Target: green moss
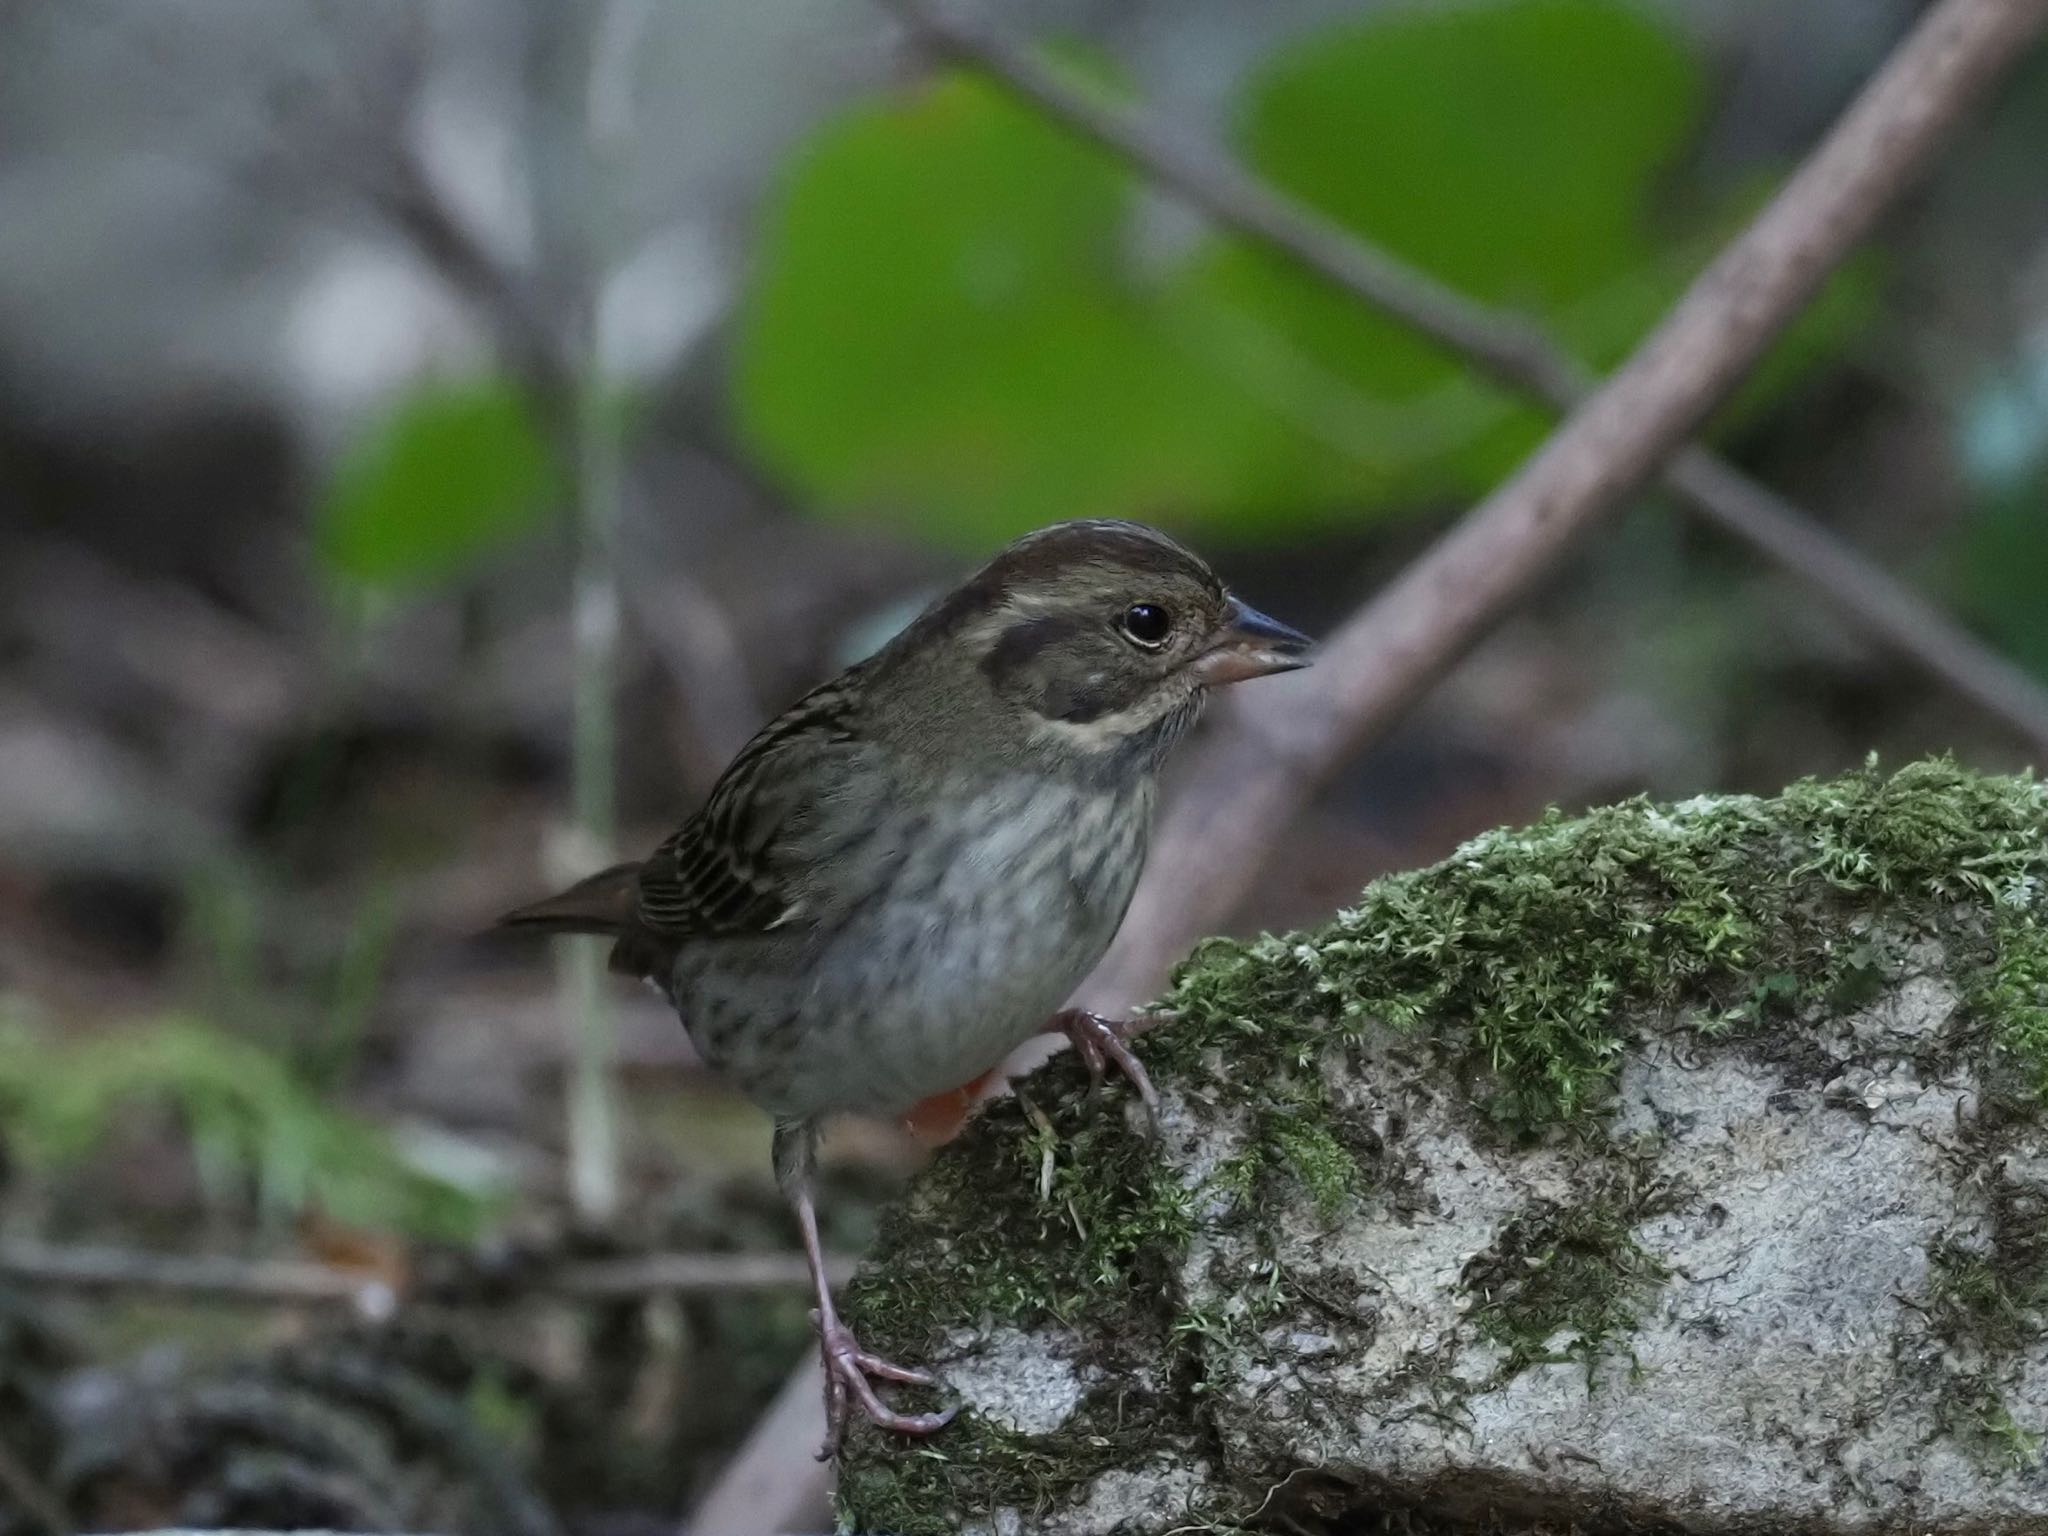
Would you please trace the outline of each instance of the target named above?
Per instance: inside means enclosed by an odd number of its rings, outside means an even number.
[[[1068,1320],[1085,1310],[1097,1330],[1103,1323],[1102,1305],[1141,1278],[1165,1284],[1169,1266],[1195,1230],[1192,1198],[1159,1160],[1152,1142],[1129,1131],[1113,1109],[1091,1116],[1082,1105],[1086,1081],[1064,1061],[1047,1070],[1057,1093],[1074,1107],[1061,1115],[1050,1139],[1029,1125],[1013,1100],[995,1106],[927,1174],[914,1203],[885,1217],[879,1248],[891,1261],[864,1269],[849,1291],[849,1304],[881,1351],[920,1352],[963,1318],[983,1317],[1026,1324],[1049,1318]],[[937,1243],[921,1241],[923,1209],[973,1213],[973,1219]],[[1052,1170],[1049,1185],[1041,1184],[1048,1151]]]
[[[957,1536],[959,1515],[989,1514],[1001,1509],[1040,1511],[1114,1467],[1134,1465],[1161,1450],[1142,1404],[1085,1401],[1057,1442],[1020,1434],[977,1419],[966,1438],[949,1433],[923,1445],[893,1448],[887,1458],[852,1459],[840,1478],[839,1497],[843,1510],[859,1512],[853,1529],[895,1536]]]
[[[2005,1468],[2012,1473],[2025,1472],[2039,1465],[2043,1456],[2044,1435],[2040,1432],[2023,1427],[2014,1420],[2002,1399],[1992,1399],[1982,1404],[1977,1426],[1979,1433]]]
[[[1283,1166],[1306,1187],[1324,1220],[1334,1220],[1360,1182],[1359,1164],[1348,1149],[1338,1141],[1326,1120],[1304,1116],[1280,1119],[1266,1133]]]
[[[1952,1345],[1970,1345],[1994,1357],[2005,1357],[2025,1347],[2041,1334],[2040,1309],[2048,1305],[2048,1272],[2042,1269],[2041,1241],[2037,1238],[1986,1252],[1974,1250],[1951,1239],[1938,1243],[1929,1255],[1931,1281],[1929,1315],[1936,1335]]]
[[[1035,1126],[1015,1099],[995,1104],[925,1175],[912,1202],[885,1217],[876,1257],[849,1287],[844,1310],[871,1350],[909,1361],[930,1355],[947,1330],[984,1321],[1020,1325],[1082,1318],[1104,1353],[1168,1363],[1192,1358],[1174,1327],[1174,1270],[1195,1229],[1193,1198],[1162,1165],[1154,1143],[1126,1127],[1119,1104],[1088,1109],[1086,1073],[1066,1057],[1033,1079],[1032,1098],[1054,1106],[1050,1120]],[[1083,1406],[1055,1440],[1026,1437],[965,1411],[937,1441],[911,1449],[857,1427],[844,1463],[837,1496],[850,1529],[914,1536],[954,1529],[932,1511],[1041,1507],[1135,1456],[1141,1448],[1121,1426],[1173,1419],[1163,1405],[1126,1402]],[[932,1240],[930,1211],[946,1213],[944,1238]]]
[[[1615,1172],[1597,1164],[1597,1184],[1579,1192],[1569,1204],[1541,1203],[1505,1226],[1492,1245],[1467,1266],[1459,1285],[1474,1302],[1471,1316],[1481,1336],[1507,1351],[1497,1378],[1504,1380],[1533,1364],[1572,1361],[1584,1366],[1590,1390],[1598,1362],[1636,1327],[1639,1307],[1668,1276],[1668,1268],[1637,1241],[1634,1230],[1669,1201],[1666,1189],[1641,1181],[1645,1163],[1629,1158]]]
[[[2033,906],[1999,908],[1993,931],[1993,959],[1981,975],[1971,999],[1982,1016],[1995,1021],[1997,1043],[2022,1076],[2024,1089],[2037,1101],[2048,1105],[2048,926]]]
[[[1178,1020],[1156,1049],[1185,1071],[1212,1049],[1298,1064],[1376,1027],[1428,1032],[1468,1063],[1477,1099],[1496,1122],[1518,1135],[1585,1118],[1602,1105],[1630,1041],[1620,1021],[1644,1005],[1707,1005],[1715,1018],[1847,1000],[1883,966],[1877,954],[1836,944],[1847,914],[1911,908],[1927,918],[1964,896],[2023,915],[2030,931],[2035,888],[2048,871],[2048,798],[2033,780],[1976,776],[1944,760],[1882,774],[1872,765],[1837,780],[1801,782],[1773,801],[1731,796],[1660,807],[1639,799],[1570,820],[1553,812],[1531,829],[1485,834],[1439,866],[1375,882],[1357,906],[1312,935],[1205,944],[1182,969],[1167,1004]],[[2007,987],[2033,987],[2035,1011],[2014,1029],[2008,1046],[2048,1065],[2048,950],[2032,948],[2031,969],[2007,968]]]
[[[1589,1199],[1513,1223],[1495,1245],[1496,1268],[1470,1271],[1480,1327],[1526,1365],[1561,1333],[1589,1363],[1624,1337],[1661,1269],[1630,1235],[1647,1208],[1621,1184],[1630,1160],[1600,1129],[1636,1020],[1660,1015],[1738,1038],[1734,1049],[1794,1050],[1800,1021],[1864,1005],[1897,973],[1895,946],[1919,932],[1973,934],[1984,963],[1963,991],[2038,1092],[2048,1089],[2048,943],[2035,895],[2048,871],[2048,795],[2030,779],[1984,777],[1935,761],[1795,785],[1773,801],[1733,796],[1659,807],[1643,800],[1477,838],[1437,867],[1383,879],[1312,934],[1205,943],[1180,970],[1142,1053],[1156,1081],[1185,1099],[1215,1103],[1241,1143],[1197,1189],[1184,1188],[1111,1104],[1094,1119],[1082,1112],[1086,1080],[1072,1062],[1058,1063],[1030,1091],[1054,1110],[1052,1131],[1035,1129],[1015,1105],[1000,1105],[936,1162],[913,1207],[894,1216],[847,1309],[876,1349],[918,1357],[949,1327],[1083,1318],[1092,1347],[1166,1361],[1193,1414],[1200,1341],[1235,1315],[1193,1316],[1175,1281],[1199,1220],[1277,1222],[1292,1203],[1263,1198],[1268,1180],[1298,1180],[1326,1220],[1392,1178],[1370,1133],[1331,1104],[1324,1066],[1386,1031],[1426,1040],[1497,1134],[1524,1139],[1568,1129],[1581,1140]],[[852,1448],[841,1500],[854,1529],[912,1531],[918,1509],[1033,1506],[1085,1485],[1099,1466],[1067,1431],[1029,1443],[963,1416],[925,1459],[863,1438]]]
[[[2011,1369],[2023,1353],[2048,1334],[2048,1216],[2039,1193],[2007,1182],[2000,1169],[1990,1187],[1988,1235],[1943,1238],[1929,1250],[1929,1285],[1923,1307],[1931,1332],[1945,1345],[1935,1389],[1946,1420],[1995,1463],[2017,1472],[2039,1463],[2044,1426],[2025,1426],[2015,1421],[2003,1397]]]

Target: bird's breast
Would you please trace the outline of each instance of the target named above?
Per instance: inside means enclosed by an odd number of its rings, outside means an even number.
[[[967,1081],[992,1067],[1048,1021],[1101,956],[1116,933],[1142,866],[1150,819],[1150,794],[1080,792],[1054,784],[992,791],[972,805],[955,840],[936,838],[906,861],[895,896],[875,905],[873,931],[853,941],[873,971],[847,1021],[872,1050],[875,1087],[899,1108]]]
[[[967,795],[937,796],[895,804],[859,840],[847,842],[831,886],[842,898],[798,948],[793,934],[766,969],[788,974],[747,977],[736,1007],[718,1003],[732,988],[734,967],[703,967],[692,988],[742,1026],[739,1053],[698,1041],[743,1079],[753,1069],[755,1095],[787,1114],[842,1109],[890,1115],[984,1073],[1046,1024],[1107,948],[1128,904],[1143,863],[1153,807],[1150,784],[1108,791],[1018,780]],[[751,1011],[784,1019],[768,1061],[741,1062],[740,1055],[769,1036],[734,1015]]]

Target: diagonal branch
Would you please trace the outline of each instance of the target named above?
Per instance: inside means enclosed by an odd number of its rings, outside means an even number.
[[[1323,664],[1242,701],[1239,727],[1212,744],[1170,817],[1119,942],[1084,992],[1094,1005],[1124,1007],[1150,992],[1191,941],[1228,920],[1281,827],[1338,763],[1380,734],[1608,511],[1645,481],[1696,429],[1879,216],[1919,174],[1965,109],[2020,57],[2048,23],[2048,0],[1937,0],[1821,143],[1744,232],[1716,259],[1630,359],[1578,408],[1537,453],[1328,641]]]
[[[1226,228],[1256,240],[1309,272],[1407,324],[1521,393],[1563,412],[1583,401],[1596,383],[1594,375],[1527,318],[1475,301],[1278,191],[1220,152],[1197,146],[1140,110],[1093,95],[1021,44],[940,9],[929,0],[880,0],[929,51],[985,73],[1068,129],[1129,162]],[[1941,608],[1833,535],[1798,507],[1703,448],[1679,453],[1664,470],[1664,485],[1694,514],[1815,589],[1866,632],[2040,746],[2048,746],[2048,688],[1983,645]],[[2028,5],[1985,0],[1992,11],[2007,10],[2023,31]]]

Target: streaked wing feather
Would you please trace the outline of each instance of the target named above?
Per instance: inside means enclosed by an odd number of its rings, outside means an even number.
[[[794,886],[804,871],[791,866],[787,853],[792,826],[806,814],[821,784],[831,779],[831,758],[850,751],[859,741],[852,723],[855,696],[848,675],[811,692],[757,734],[727,768],[703,808],[648,859],[641,872],[638,914],[641,925],[661,936],[738,935],[768,931],[798,916],[800,897]]]

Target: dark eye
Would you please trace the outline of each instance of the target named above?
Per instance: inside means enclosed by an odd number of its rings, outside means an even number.
[[[1156,648],[1164,643],[1172,629],[1172,617],[1164,607],[1150,603],[1139,603],[1129,607],[1122,616],[1121,627],[1125,635],[1139,645],[1148,648]]]

